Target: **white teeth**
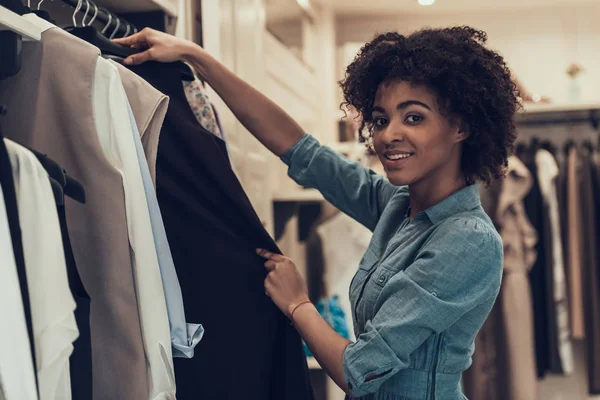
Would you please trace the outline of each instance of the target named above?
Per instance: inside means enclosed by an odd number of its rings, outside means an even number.
[[[386,155],[386,159],[387,158],[391,160],[396,160],[405,159],[411,156],[413,154],[408,154],[404,153],[406,154],[392,154]]]

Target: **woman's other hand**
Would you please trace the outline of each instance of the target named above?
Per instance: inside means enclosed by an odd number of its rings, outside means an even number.
[[[300,304],[309,300],[306,284],[292,260],[285,256],[273,253],[263,249],[257,249],[257,254],[266,259],[265,267],[269,272],[265,281],[265,289],[266,293],[283,313],[289,318],[294,309]]]
[[[169,62],[181,61],[194,47],[199,48],[196,44],[150,28],[144,28],[143,30],[130,36],[112,40],[116,43],[121,45],[139,50],[140,52],[127,57],[124,62],[128,65],[134,65],[141,64],[148,61]]]

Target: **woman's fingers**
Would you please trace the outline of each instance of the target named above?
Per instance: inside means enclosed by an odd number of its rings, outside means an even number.
[[[146,29],[141,31],[127,37],[121,38],[116,38],[112,40],[116,43],[125,46],[132,46],[147,45],[147,37],[150,32]]]
[[[138,65],[146,62],[152,60],[152,49],[148,49],[148,50],[128,56],[123,62],[127,65]]]
[[[273,271],[276,267],[277,263],[276,262],[272,260],[269,260],[264,264],[266,269],[269,271]]]
[[[270,259],[276,261],[281,261],[286,258],[285,257],[279,254],[274,253],[264,249],[257,249],[256,252],[258,255],[266,259]]]

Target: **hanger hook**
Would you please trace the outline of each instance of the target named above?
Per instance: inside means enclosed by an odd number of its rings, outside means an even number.
[[[77,26],[76,16],[77,14],[80,10],[83,4],[83,0],[79,0],[72,17],[73,24],[76,28],[78,25]]]
[[[83,17],[82,22],[82,26],[84,27],[86,26],[85,21],[87,19],[90,9],[90,4],[89,0],[85,0],[86,6],[86,11]]]
[[[103,8],[101,9],[106,12],[108,16],[109,19],[107,24],[106,25],[102,30],[101,33],[104,35],[108,27],[111,25],[112,21],[112,14],[107,10]]]
[[[42,3],[46,0],[40,0],[38,3],[37,10],[40,10],[41,8]]]
[[[91,26],[96,19],[99,11],[98,7],[93,1],[92,4],[93,5],[95,10],[94,14],[92,18],[88,23],[88,26]]]
[[[119,18],[117,16],[117,23],[115,29],[112,33],[109,38],[110,39],[112,40],[116,34],[120,27],[121,23]]]

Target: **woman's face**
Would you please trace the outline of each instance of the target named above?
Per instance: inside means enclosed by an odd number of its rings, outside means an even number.
[[[460,171],[460,142],[468,136],[466,132],[461,131],[457,122],[453,122],[440,113],[436,93],[423,85],[413,85],[402,80],[381,84],[376,94],[372,116],[373,126],[373,145],[391,183],[398,186],[415,184],[444,178],[449,179],[456,178]]]

